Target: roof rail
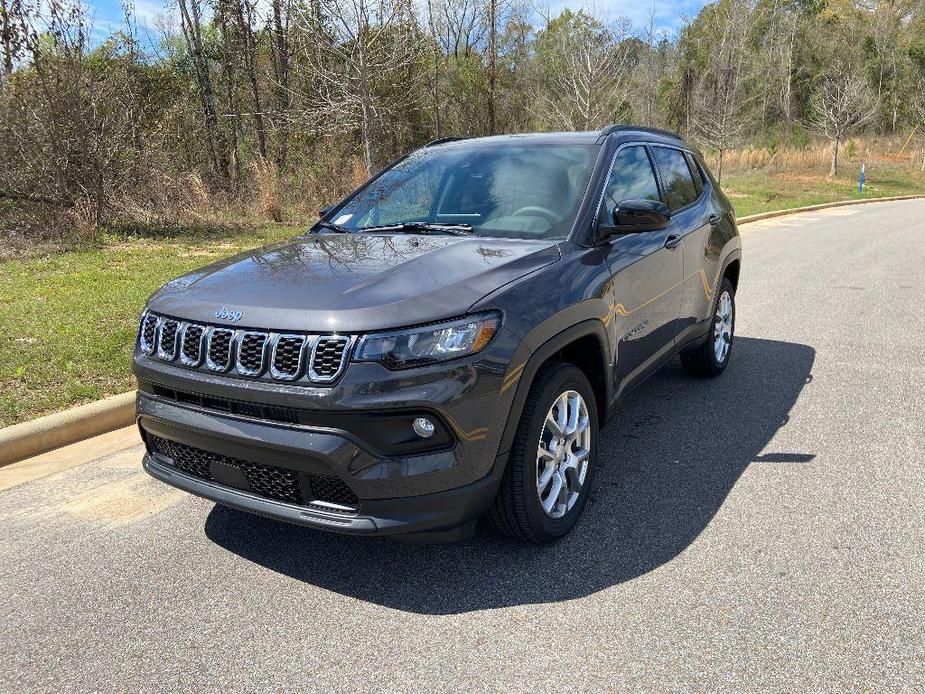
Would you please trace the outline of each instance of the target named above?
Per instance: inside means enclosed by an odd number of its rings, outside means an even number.
[[[682,139],[678,133],[663,129],[651,127],[623,124],[613,124],[606,127],[601,130],[601,137],[605,137],[620,131],[639,131],[668,136],[679,139]]]
[[[471,138],[464,136],[456,136],[454,137],[448,137],[438,138],[428,142],[421,147],[426,147],[449,142],[457,141]]]

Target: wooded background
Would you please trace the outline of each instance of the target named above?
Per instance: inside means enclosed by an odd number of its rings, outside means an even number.
[[[336,200],[388,161],[434,138],[526,131],[596,129],[614,122],[658,126],[677,131],[705,150],[720,177],[727,151],[748,144],[773,159],[781,148],[800,149],[821,138],[829,142],[831,174],[836,172],[840,142],[856,132],[891,135],[925,131],[925,0],[719,0],[671,31],[660,28],[655,14],[641,27],[625,19],[606,21],[592,11],[564,11],[552,16],[530,3],[513,0],[175,0],[154,28],[139,28],[128,5],[122,27],[102,37],[85,6],[65,0],[0,0],[2,59],[0,99],[0,234],[9,243],[88,241],[108,225],[144,227],[207,226],[237,219],[310,220],[320,204]]]

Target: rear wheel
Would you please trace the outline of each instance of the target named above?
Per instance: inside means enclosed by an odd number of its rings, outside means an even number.
[[[549,542],[569,532],[585,509],[595,468],[598,422],[596,403],[593,391],[587,378],[581,370],[570,364],[550,364],[540,369],[527,398],[498,495],[489,516],[494,525],[505,534],[533,543]]]
[[[727,278],[723,278],[713,308],[713,316],[710,330],[705,341],[697,347],[681,353],[681,363],[690,374],[700,377],[714,377],[720,375],[728,365],[733,343],[735,319],[735,291],[732,284]]]

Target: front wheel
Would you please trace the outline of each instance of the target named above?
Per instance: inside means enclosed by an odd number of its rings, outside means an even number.
[[[533,383],[527,398],[498,495],[489,516],[496,528],[508,535],[536,544],[553,541],[570,531],[581,515],[587,502],[596,465],[598,415],[594,393],[584,373],[574,365],[555,363],[543,367]]]
[[[714,377],[720,375],[725,369],[729,361],[733,344],[735,319],[735,291],[733,285],[727,278],[723,278],[718,294],[714,302],[711,328],[704,343],[692,349],[681,353],[681,363],[690,374],[700,377]]]

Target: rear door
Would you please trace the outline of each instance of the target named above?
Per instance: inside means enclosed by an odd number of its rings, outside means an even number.
[[[670,355],[673,347],[680,307],[683,263],[677,237],[670,225],[669,229],[613,237],[603,242],[600,247],[606,258],[612,277],[608,292],[610,311],[607,321],[615,347],[616,363],[615,382],[618,394],[634,381],[648,373]],[[617,150],[598,211],[598,217],[601,222],[612,218],[613,209],[623,200],[638,199],[660,200],[662,196],[649,152],[645,144],[627,144]]]
[[[704,307],[711,298],[709,292],[713,273],[709,272],[709,277],[704,273],[715,265],[707,256],[712,254],[708,247],[713,211],[702,177],[686,151],[666,146],[653,145],[651,150],[658,169],[664,196],[670,210],[675,231],[682,238],[681,251],[679,255],[683,256],[683,283],[677,335],[678,340],[685,340],[689,331],[695,330],[708,310]]]

